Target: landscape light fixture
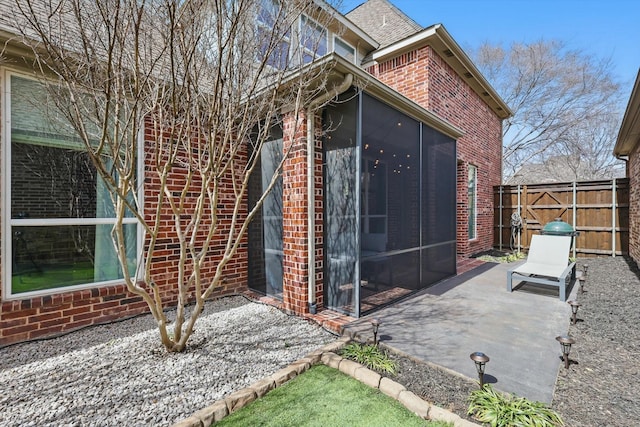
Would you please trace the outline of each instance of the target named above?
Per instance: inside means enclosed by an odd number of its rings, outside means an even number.
[[[575,340],[569,336],[565,335],[556,337],[556,340],[560,343],[562,352],[562,358],[564,361],[565,369],[569,369],[569,355],[571,348],[572,344],[574,344]]]
[[[371,323],[373,331],[374,341],[374,345],[378,345],[377,337],[378,331],[380,325],[380,321],[377,319],[375,318],[371,320]]]
[[[578,310],[581,305],[579,302],[572,300],[566,302],[571,306],[572,316],[571,324],[575,325],[577,322],[577,312]]]
[[[579,282],[579,290],[580,294],[584,293],[584,286],[586,278],[584,274],[578,278]]]
[[[583,269],[584,277],[586,277],[588,273],[588,268],[589,268],[588,264],[583,264]]]
[[[489,362],[490,358],[482,352],[475,352],[470,354],[470,359],[474,361],[475,365],[479,378],[480,388],[482,389],[484,385],[484,376],[485,366],[487,362]]]

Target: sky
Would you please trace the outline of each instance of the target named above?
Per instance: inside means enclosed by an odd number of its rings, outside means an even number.
[[[596,58],[611,59],[613,67],[612,74],[621,84],[627,101],[640,67],[640,0],[390,0],[394,5],[422,26],[426,27],[438,23],[443,24],[449,33],[464,50],[470,50],[485,42],[507,46],[513,42],[530,42],[542,39],[556,39],[565,42],[569,48],[578,49]],[[342,0],[341,12],[348,12],[365,0]]]

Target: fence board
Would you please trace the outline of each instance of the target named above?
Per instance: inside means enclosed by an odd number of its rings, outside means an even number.
[[[574,255],[581,256],[607,255],[614,256],[628,254],[629,215],[629,184],[627,178],[604,181],[598,181],[552,184],[504,185],[494,187],[494,246],[501,250],[528,250],[532,234],[538,234],[545,225],[556,218],[560,218],[574,227],[580,233],[574,241]],[[518,213],[522,220],[522,228],[519,233],[514,233],[511,224],[512,213]]]

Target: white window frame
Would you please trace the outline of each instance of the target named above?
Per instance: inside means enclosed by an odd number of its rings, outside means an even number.
[[[469,202],[471,190],[473,193],[473,205],[468,205],[468,240],[476,240],[478,236],[477,229],[477,220],[478,206],[477,202],[478,184],[478,167],[472,164],[468,164],[467,171],[468,174],[467,179],[467,189],[468,191],[467,196]],[[474,184],[472,189],[470,184]]]
[[[12,227],[17,226],[71,226],[115,224],[116,218],[88,218],[16,219],[11,219],[11,76],[37,81],[34,77],[17,70],[4,67],[0,70],[2,78],[2,108],[1,113],[3,117],[2,144],[2,169],[1,173],[2,185],[1,209],[2,229],[2,278],[3,282],[2,295],[2,300],[26,299],[39,296],[56,294],[123,283],[123,279],[119,279],[75,285],[65,286],[56,288],[12,294]],[[137,224],[136,231],[136,260],[140,259],[144,242],[142,228],[135,217],[123,219],[124,224]],[[137,170],[140,182],[144,182],[144,153],[143,140],[144,129],[139,129],[138,160]],[[141,185],[137,193],[142,207],[144,192]]]
[[[353,58],[352,62],[357,64],[357,51],[355,47],[343,39],[336,35],[334,35],[333,40],[333,52],[337,52],[339,56],[341,54],[336,51],[336,46],[339,42],[340,43],[351,49],[353,52],[352,51]],[[347,59],[349,58],[344,58]]]
[[[329,40],[329,32],[327,28],[321,25],[316,21],[308,16],[303,14],[300,17],[298,21],[298,46],[300,50],[300,59],[301,63],[304,62],[304,56],[307,55],[313,57],[312,62],[324,56],[330,52]],[[302,37],[304,33],[305,25],[314,27],[317,30],[321,30],[324,35],[325,52],[319,55],[317,51],[312,51],[306,48],[303,43]]]
[[[267,35],[272,31],[272,27],[269,27],[270,23],[264,21],[260,19],[260,15],[261,15],[266,3],[269,2],[272,4],[280,3],[276,0],[261,0],[258,4],[258,9],[256,19],[256,30],[260,36],[262,29]],[[266,58],[266,65],[272,69],[281,70],[287,67],[291,59],[292,44],[293,44],[291,29],[289,29],[289,36],[283,35],[281,42],[287,44],[287,55],[284,64],[278,64],[274,65],[269,63],[270,59]],[[258,58],[259,61],[264,61],[264,58]],[[277,52],[273,51],[272,54]]]

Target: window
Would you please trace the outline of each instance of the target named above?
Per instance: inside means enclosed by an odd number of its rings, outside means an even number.
[[[60,118],[60,113],[47,99],[48,93],[41,83],[6,71],[5,102],[3,112],[5,121],[4,140],[11,142],[4,145],[2,182],[5,206],[3,210],[3,251],[4,295],[10,298],[75,289],[113,282],[123,277],[111,237],[111,229],[115,222],[113,204],[103,182],[71,127]],[[136,218],[125,218],[128,258],[133,269],[139,248]]]
[[[476,222],[477,216],[477,167],[473,165],[469,165],[468,168],[468,236],[469,240],[476,239],[477,237],[477,226]]]
[[[316,23],[306,16],[302,16],[301,20],[300,37],[300,42],[302,58],[302,63],[308,63],[320,57],[324,56],[327,52],[327,34],[326,29]]]
[[[355,63],[356,59],[354,46],[353,47],[338,37],[334,37],[334,52],[338,54],[349,61]]]
[[[269,66],[282,70],[287,67],[289,59],[290,41],[291,37],[289,28],[282,30],[283,13],[282,6],[278,0],[262,0],[259,8],[257,19],[257,37],[260,47],[259,51],[261,56],[257,61],[263,61],[265,57]]]

